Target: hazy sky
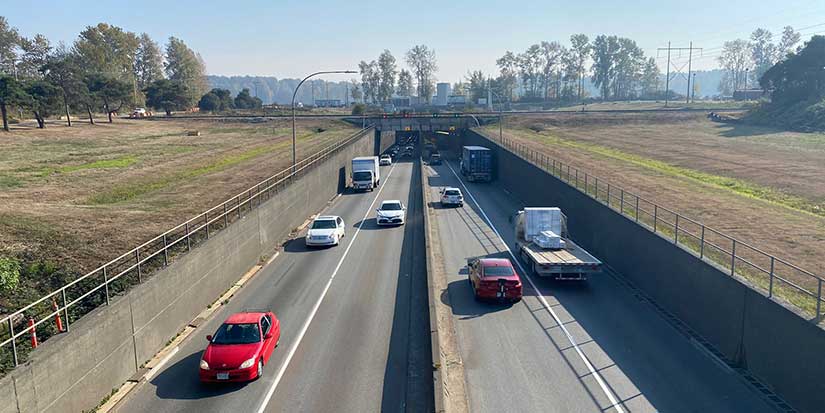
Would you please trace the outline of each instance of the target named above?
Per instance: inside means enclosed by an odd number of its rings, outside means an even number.
[[[35,10],[26,2],[4,0],[0,13],[25,35],[42,33],[54,41],[72,42],[85,26],[107,22],[135,32],[146,32],[162,44],[171,35],[182,38],[205,59],[209,74],[241,74],[298,77],[316,70],[357,69],[357,61],[374,59],[385,48],[391,50],[403,67],[403,54],[413,45],[423,43],[436,50],[439,68],[437,79],[456,82],[470,69],[496,73],[495,60],[507,50],[520,51],[541,40],[556,40],[567,44],[571,33],[585,33],[592,38],[599,34],[614,34],[635,39],[648,56],[656,56],[656,47],[666,47],[669,40],[675,47],[686,47],[692,39],[695,47],[704,47],[703,56],[693,62],[696,68],[713,67],[723,41],[746,36],[756,27],[765,27],[777,33],[787,24],[801,30],[805,37],[825,31],[825,0],[751,0],[681,1],[659,0],[611,1],[602,0],[576,1],[525,0],[501,2],[485,0],[454,0],[403,2],[362,0],[358,1],[177,1],[73,1],[39,0]],[[659,62],[664,72],[664,58]]]

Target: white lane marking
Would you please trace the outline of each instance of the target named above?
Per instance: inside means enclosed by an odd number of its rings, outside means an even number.
[[[256,413],[263,413],[271,399],[289,364],[308,329],[329,289],[333,280],[342,265],[362,228],[374,205],[383,190],[387,185],[386,180],[384,185],[381,185],[373,200],[367,210],[355,233],[351,239],[347,247],[328,280],[320,296],[303,325],[296,339],[290,348],[286,359],[282,364],[272,384]],[[388,181],[396,165],[393,165],[390,170],[385,179]]]
[[[164,357],[158,364],[147,373],[144,377],[147,382],[151,380],[154,375],[161,370],[164,365],[171,360],[171,359],[179,350],[179,346],[177,346],[171,350],[169,354]]]
[[[625,412],[617,400],[613,393],[608,387],[601,376],[583,353],[578,344],[556,313],[545,299],[542,293],[535,284],[532,279],[501,236],[498,231],[480,205],[476,200],[461,178],[450,165],[448,161],[445,163],[453,174],[459,181],[472,201],[478,208],[487,223],[499,239],[513,260],[520,269],[532,287],[538,294],[538,298],[545,308],[551,315],[562,330],[580,358],[594,377],[604,393],[608,398],[611,404],[609,407],[615,407],[619,413]]]

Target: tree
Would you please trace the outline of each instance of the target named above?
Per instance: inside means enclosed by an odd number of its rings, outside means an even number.
[[[524,85],[527,90],[526,95],[533,98],[538,97],[538,90],[541,79],[541,71],[543,67],[542,56],[542,49],[540,45],[534,44],[529,47],[525,52],[517,56],[516,62]]]
[[[571,44],[570,53],[570,60],[578,81],[578,98],[583,100],[583,87],[586,68],[585,64],[591,53],[592,49],[587,36],[583,34],[575,34],[570,37]]]
[[[58,51],[49,57],[48,61],[41,69],[45,79],[60,89],[66,116],[67,126],[72,126],[69,107],[71,102],[78,102],[81,95],[83,95],[86,87],[79,75],[79,66],[76,61],[77,57],[62,49],[58,49]]]
[[[132,95],[132,86],[128,83],[119,79],[101,74],[91,74],[86,77],[85,82],[90,95],[89,102],[90,107],[96,102],[102,103],[103,108],[108,118],[108,123],[113,123],[113,114],[118,112],[123,106],[131,101]]]
[[[502,93],[501,96],[506,97],[508,101],[512,101],[513,94],[515,90],[518,78],[518,59],[516,55],[510,51],[507,51],[502,57],[496,60],[496,63],[500,70],[499,85],[502,89]]]
[[[557,42],[549,42],[543,41],[541,44],[542,62],[543,66],[541,70],[541,80],[543,92],[543,98],[547,101],[547,92],[554,75],[560,72],[559,66],[567,51]]]
[[[361,87],[356,79],[351,79],[349,88],[351,96],[352,97],[354,102],[357,102],[362,99],[363,95],[361,88]]]
[[[42,77],[41,68],[46,64],[52,48],[48,39],[41,34],[37,34],[33,39],[20,38],[20,47],[23,52],[18,67],[18,72],[19,76],[27,78],[37,78]]]
[[[751,35],[751,55],[754,65],[755,78],[759,78],[776,62],[777,56],[777,50],[772,40],[772,33],[766,29],[758,28]]]
[[[650,57],[646,62],[642,71],[640,82],[641,96],[649,98],[656,96],[659,90],[661,76],[661,72],[656,62],[655,58]]]
[[[734,91],[746,87],[746,74],[752,66],[751,57],[751,49],[749,43],[741,38],[733,41],[724,42],[722,52],[718,59],[719,62],[726,71],[726,75],[723,79],[721,86],[721,91],[725,94],[729,95]]]
[[[369,99],[372,103],[377,103],[378,99],[380,83],[380,73],[378,63],[374,60],[369,63],[362,61],[359,64],[359,68],[361,75],[363,92],[365,101]]]
[[[154,81],[163,78],[163,57],[158,44],[151,39],[148,34],[142,33],[139,38],[139,41],[135,56],[134,70],[138,88],[143,89]]]
[[[479,99],[487,97],[487,86],[488,88],[487,80],[483,72],[478,70],[472,72],[468,72],[468,74],[465,78],[469,84],[468,86],[470,97],[473,103],[477,103]]]
[[[121,28],[104,23],[100,23],[96,26],[89,26],[81,32],[73,47],[74,52],[79,57],[79,61],[87,74],[101,74],[132,84],[134,80],[134,73],[133,69],[135,57],[139,42],[138,37],[133,33],[125,31]]]
[[[243,88],[238,94],[235,98],[234,102],[234,106],[239,109],[260,109],[262,106],[262,102],[259,98],[251,96],[249,88]]]
[[[412,75],[408,70],[403,69],[399,72],[398,79],[397,94],[401,96],[411,96],[413,89],[413,80]]]
[[[16,28],[10,26],[5,17],[0,16],[0,74],[4,74],[12,76],[16,76],[16,69],[17,51],[20,41],[20,37]]]
[[[218,97],[219,101],[219,105],[217,110],[222,111],[228,110],[234,108],[234,101],[229,90],[220,88],[214,88],[208,93],[211,93]]]
[[[379,57],[378,62],[378,66],[380,75],[379,90],[378,94],[380,102],[386,102],[391,98],[395,88],[395,79],[397,71],[396,60],[392,55],[389,50],[384,50]]]
[[[221,103],[220,98],[214,93],[210,91],[206,94],[202,96],[198,103],[198,107],[200,111],[206,111],[215,112],[220,111]]]
[[[777,48],[778,58],[785,58],[789,53],[793,52],[795,47],[799,42],[801,38],[800,33],[794,31],[794,29],[790,26],[784,27],[782,37]]]
[[[45,118],[52,115],[58,111],[60,107],[60,99],[61,93],[60,88],[44,80],[33,80],[25,86],[25,91],[29,98],[26,105],[31,109],[38,123],[38,127],[42,129],[45,128]]]
[[[12,76],[6,75],[0,75],[0,114],[2,114],[3,128],[7,133],[10,129],[8,124],[7,111],[8,106],[15,105],[22,105],[26,103],[29,98],[20,82],[16,81]]]
[[[419,97],[424,98],[427,103],[430,103],[434,90],[435,73],[438,69],[434,50],[430,49],[425,45],[416,45],[406,53],[406,59],[407,63],[411,68],[417,84],[417,90]]]
[[[796,53],[792,53],[785,59],[769,69],[758,81],[764,89],[772,92],[771,99],[773,104],[781,106],[790,106],[799,102],[809,102],[814,103],[821,102],[825,97],[825,40],[825,36],[814,36]]]
[[[619,99],[630,99],[635,97],[638,83],[642,74],[642,69],[645,64],[644,53],[633,40],[626,38],[618,38],[618,45],[619,47],[614,56],[614,76],[611,82],[614,96]]]
[[[183,82],[175,80],[160,79],[153,82],[143,90],[146,96],[146,102],[148,107],[165,110],[166,116],[171,116],[171,112],[177,110],[183,110],[191,107],[190,102],[191,93]]]
[[[208,87],[208,83],[206,79],[206,70],[202,58],[187,46],[182,40],[175,37],[170,37],[166,49],[166,62],[165,71],[168,79],[182,83],[187,91],[187,106],[192,107],[197,101],[206,91]]]
[[[611,83],[615,76],[616,67],[615,66],[615,57],[619,50],[620,46],[617,36],[612,36],[600,35],[595,38],[592,46],[593,62],[593,71],[592,80],[595,86],[600,89],[603,100],[609,99],[611,95]]]

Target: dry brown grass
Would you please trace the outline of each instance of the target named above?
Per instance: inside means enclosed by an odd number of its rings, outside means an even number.
[[[18,125],[12,133],[0,133],[0,253],[25,256],[32,260],[46,260],[72,271],[85,272],[123,252],[287,167],[291,158],[291,132],[289,120],[276,120],[263,123],[219,122],[207,120],[133,121],[121,120],[113,124],[101,123],[95,126],[79,123],[70,128],[55,123],[42,130]],[[355,129],[346,123],[332,120],[299,120],[298,153],[299,158],[354,133]],[[188,130],[199,130],[202,136],[186,136]]]
[[[820,258],[825,255],[825,135],[796,133],[739,124],[710,123],[702,114],[670,113],[666,114],[622,114],[554,115],[539,117],[508,117],[505,121],[505,135],[566,164],[571,164],[673,210],[785,259],[821,276],[825,275],[825,265]],[[486,129],[491,135],[499,133],[494,124]]]

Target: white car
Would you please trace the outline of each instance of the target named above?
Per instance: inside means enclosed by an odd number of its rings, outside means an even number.
[[[405,213],[406,209],[400,200],[388,200],[383,202],[377,210],[376,221],[378,225],[403,225],[405,222]]]
[[[392,159],[390,155],[383,155],[380,157],[379,164],[379,165],[383,166],[387,166],[392,164]]]
[[[326,246],[339,245],[340,241],[345,235],[345,224],[341,217],[335,216],[319,216],[313,220],[308,230],[305,240],[306,246]]]
[[[453,206],[455,205],[459,206],[463,206],[463,196],[460,189],[452,187],[447,187],[442,190],[441,195],[441,199],[440,201],[442,206],[446,206],[449,205]]]

